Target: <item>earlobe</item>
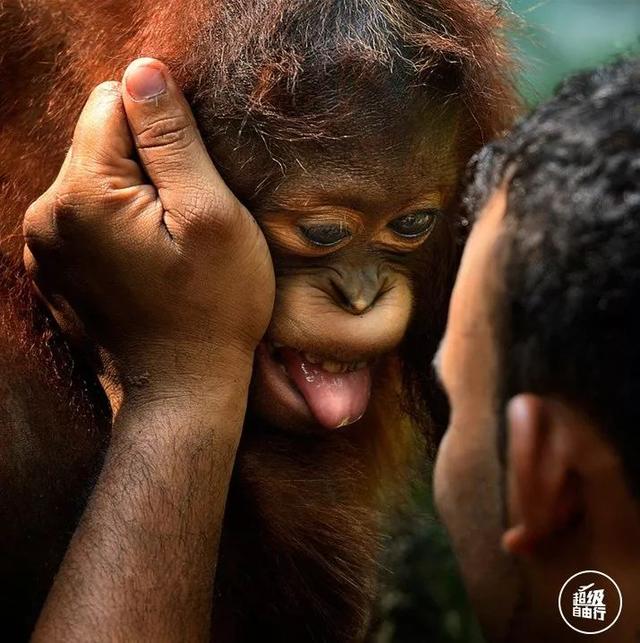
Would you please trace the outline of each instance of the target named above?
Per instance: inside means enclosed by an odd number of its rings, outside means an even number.
[[[530,394],[521,394],[510,400],[506,411],[507,469],[506,503],[509,527],[502,536],[502,548],[510,553],[524,556],[533,554],[538,546],[555,532],[564,529],[577,508],[577,499],[566,426],[557,404],[543,397]]]

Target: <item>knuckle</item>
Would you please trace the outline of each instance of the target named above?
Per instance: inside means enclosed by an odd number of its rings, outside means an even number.
[[[29,236],[31,234],[36,233],[41,224],[43,205],[41,199],[39,199],[30,204],[25,213],[23,221],[23,233],[25,237]]]
[[[75,191],[64,191],[56,194],[53,203],[53,218],[56,223],[64,223],[75,222],[79,217],[85,205],[81,196]]]
[[[46,279],[52,280],[55,267],[59,265],[59,256],[55,251],[55,245],[46,244],[42,246],[25,244],[23,251],[23,264],[25,273],[32,282],[37,285],[42,286]]]
[[[111,80],[102,82],[95,87],[92,93],[98,98],[105,96],[110,97],[108,98],[116,97],[120,98],[121,88],[120,83],[117,81]]]
[[[23,253],[23,264],[25,268],[26,274],[31,277],[36,274],[37,270],[37,262],[32,252],[28,246],[25,246]]]
[[[39,200],[29,206],[25,214],[22,227],[23,236],[26,246],[35,253],[41,253],[53,244],[54,235],[51,227],[49,214],[50,210],[49,204]]]
[[[64,182],[52,198],[51,210],[54,225],[62,231],[69,231],[85,222],[96,219],[98,215],[103,215],[110,208],[124,206],[123,199],[118,198],[118,191],[113,189],[109,177],[93,172],[90,168],[84,167],[79,175],[75,175]]]
[[[29,279],[36,284],[42,284],[42,268],[37,259],[30,248],[25,246],[23,253],[23,263],[25,272]]]
[[[99,127],[104,119],[111,113],[115,105],[121,103],[121,95],[120,84],[114,81],[106,81],[94,87],[83,109],[81,119],[95,127]]]
[[[68,234],[78,227],[91,217],[95,212],[104,208],[100,198],[96,193],[94,189],[89,190],[81,187],[70,187],[58,191],[53,199],[52,210],[52,221],[57,230],[62,234]]]
[[[160,148],[175,152],[181,151],[191,146],[195,140],[195,133],[192,122],[186,114],[176,113],[177,114],[165,115],[148,122],[137,134],[138,148],[142,151]]]

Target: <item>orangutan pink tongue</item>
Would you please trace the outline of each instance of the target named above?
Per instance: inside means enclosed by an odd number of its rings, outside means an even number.
[[[290,378],[294,381],[318,423],[327,428],[338,428],[354,422],[365,413],[369,399],[371,382],[370,371],[368,367],[344,373],[331,373],[323,369],[321,365],[308,362],[300,352],[284,347],[279,354]]]

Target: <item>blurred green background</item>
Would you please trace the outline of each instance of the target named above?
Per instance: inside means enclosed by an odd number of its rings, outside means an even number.
[[[619,54],[630,52],[640,52],[640,0],[510,0],[509,5],[521,22],[521,31],[513,39],[522,67],[520,87],[527,101],[532,104],[550,95],[560,79],[575,71],[595,66]]]
[[[482,637],[467,602],[446,537],[434,514],[430,490],[426,487],[415,490],[415,512],[399,520],[389,547],[385,578],[385,588],[381,595],[376,626],[371,638],[372,643],[483,643]],[[570,73],[595,66],[623,53],[640,53],[640,0],[512,0],[508,5],[517,18],[512,40],[521,66],[519,86],[527,104],[532,106],[549,96],[559,81]]]

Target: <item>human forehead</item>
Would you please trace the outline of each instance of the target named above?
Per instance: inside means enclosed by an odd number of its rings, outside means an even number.
[[[461,356],[474,354],[477,358],[482,352],[490,351],[494,320],[491,312],[494,308],[495,299],[499,294],[498,284],[500,277],[499,240],[503,225],[507,204],[508,189],[505,183],[495,190],[477,218],[466,245],[452,294],[448,320],[445,336],[438,354],[438,365],[445,380],[448,376],[456,376],[460,373],[459,364]],[[488,356],[484,355],[483,359],[487,360]]]
[[[487,295],[491,285],[495,286],[498,275],[497,265],[499,256],[498,240],[502,231],[507,206],[508,194],[508,185],[504,183],[495,189],[477,215],[463,253],[452,296],[452,304],[460,304],[461,310],[455,313],[463,314],[468,308],[466,304],[471,292]]]

